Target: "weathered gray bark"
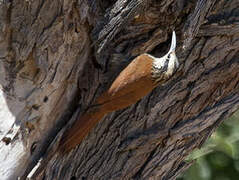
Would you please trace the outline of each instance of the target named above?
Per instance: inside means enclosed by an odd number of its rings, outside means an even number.
[[[122,0],[109,1],[91,0],[41,0],[27,1],[17,0],[13,1],[3,0],[0,4],[0,81],[10,109],[16,118],[15,125],[1,141],[1,150],[8,149],[5,160],[12,163],[3,169],[2,177],[14,179],[27,173],[45,152],[54,138],[68,122],[73,122],[79,113],[83,112],[102,92],[106,90],[117,75],[133,58],[142,53],[148,52],[156,56],[161,56],[167,51],[172,30],[176,30],[178,42],[177,53],[181,66],[173,78],[165,85],[157,88],[149,95],[136,104],[126,109],[107,115],[92,131],[79,146],[67,156],[61,157],[57,153],[37,179],[173,179],[192,164],[182,161],[194,149],[200,147],[222,121],[236,111],[239,107],[239,0],[197,0],[192,1],[180,0],[176,1]]]

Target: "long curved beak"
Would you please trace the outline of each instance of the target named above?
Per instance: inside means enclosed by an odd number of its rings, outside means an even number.
[[[175,53],[176,45],[176,36],[175,31],[173,31],[172,36],[171,46],[169,52],[173,52],[174,51]]]

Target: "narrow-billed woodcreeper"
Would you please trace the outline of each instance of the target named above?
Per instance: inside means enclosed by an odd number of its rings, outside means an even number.
[[[105,115],[113,111],[119,110],[127,107],[135,103],[142,98],[152,91],[156,86],[161,85],[167,81],[174,73],[178,67],[179,63],[175,53],[176,45],[176,36],[173,30],[171,46],[169,51],[164,57],[158,58],[152,56],[148,54],[144,54],[140,55],[133,60],[118,76],[114,81],[108,90],[98,97],[95,102],[93,108],[89,108],[87,112],[78,118],[71,128],[66,131],[63,135],[60,141],[59,147],[62,152],[66,152],[70,150],[80,143],[83,139],[90,131],[103,117]]]

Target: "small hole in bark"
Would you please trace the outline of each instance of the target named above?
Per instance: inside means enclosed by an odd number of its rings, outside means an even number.
[[[37,145],[37,142],[33,142],[33,143],[30,150],[31,156],[33,154],[36,149]]]
[[[189,82],[187,86],[190,90],[191,89],[194,87],[195,82]]]
[[[76,177],[74,176],[72,176],[70,180],[76,180]]]
[[[38,110],[39,108],[39,106],[38,105],[34,105],[31,107],[35,110]]]
[[[43,102],[47,102],[48,101],[48,97],[46,95],[43,100]]]
[[[81,179],[82,180],[86,180],[86,177],[83,176]]]
[[[11,141],[11,138],[9,137],[3,137],[2,140],[7,146]]]
[[[72,22],[68,24],[68,31],[70,28],[71,30],[74,24]]]

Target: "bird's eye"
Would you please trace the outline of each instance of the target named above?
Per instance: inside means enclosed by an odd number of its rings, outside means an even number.
[[[170,54],[169,53],[168,58],[170,58]]]

